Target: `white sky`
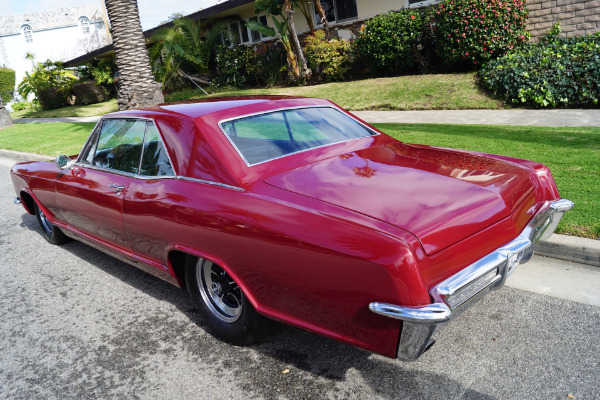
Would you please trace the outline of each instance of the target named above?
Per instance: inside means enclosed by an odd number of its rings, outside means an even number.
[[[138,0],[138,5],[140,13],[140,17],[143,30],[147,30],[156,26],[174,12],[180,12],[186,15],[203,8],[207,8],[217,3],[218,0]],[[101,0],[0,0],[0,15],[5,16],[40,11],[50,9],[89,4],[95,4],[101,9]]]

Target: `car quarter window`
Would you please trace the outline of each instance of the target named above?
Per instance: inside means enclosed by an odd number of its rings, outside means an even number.
[[[159,131],[153,122],[147,122],[147,128],[145,137],[143,153],[140,171],[140,175],[147,176],[173,176],[174,174],[169,158],[160,137]]]
[[[369,136],[375,133],[345,114],[330,107],[316,107],[276,111],[242,118],[221,123],[221,128],[248,164],[252,165],[284,156],[293,153],[357,138]]]

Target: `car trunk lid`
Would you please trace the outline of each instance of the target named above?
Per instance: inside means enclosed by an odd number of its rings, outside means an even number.
[[[431,255],[474,234],[508,216],[526,198],[533,195],[529,169],[523,166],[483,155],[460,151],[399,143],[392,143],[343,154],[273,176],[265,180],[270,185],[361,213],[409,231],[419,239],[426,253]]]

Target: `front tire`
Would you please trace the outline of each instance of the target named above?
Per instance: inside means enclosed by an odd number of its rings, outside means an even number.
[[[69,239],[60,229],[52,224],[47,217],[35,202],[35,210],[36,218],[42,230],[42,234],[46,240],[50,243],[55,245],[59,245],[64,243],[68,241]]]
[[[226,342],[237,345],[248,345],[259,339],[266,330],[266,319],[258,314],[238,285],[225,270],[218,265],[207,259],[188,256],[186,260],[186,284],[192,300],[197,309],[205,316],[205,322],[214,336]]]

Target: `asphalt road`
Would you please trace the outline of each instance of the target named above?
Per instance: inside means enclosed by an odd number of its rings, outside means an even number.
[[[185,292],[80,243],[72,242],[59,247],[48,244],[39,233],[35,218],[12,204],[13,192],[6,165],[0,161],[0,399],[83,399],[87,398],[162,399],[392,399],[569,399],[600,399],[600,308],[508,287],[492,293],[474,307],[436,333],[437,344],[417,362],[404,363],[379,356],[290,327],[278,325],[262,343],[244,348],[223,344],[206,333]]]

